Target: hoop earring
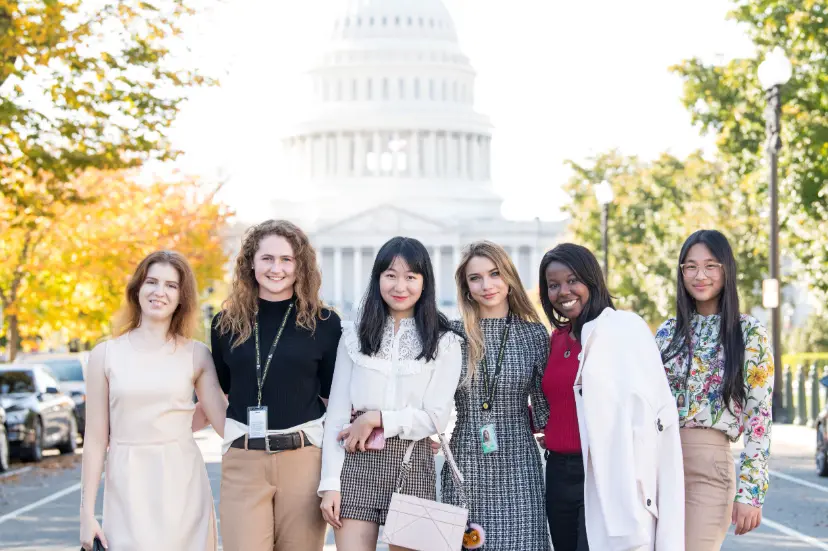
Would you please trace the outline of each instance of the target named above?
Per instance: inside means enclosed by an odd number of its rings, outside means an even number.
[[[471,296],[470,291],[467,291],[465,297],[466,295],[466,299],[470,302],[473,302],[473,300]]]
[[[507,295],[511,296],[512,294],[513,289],[514,288],[510,287],[507,293]]]

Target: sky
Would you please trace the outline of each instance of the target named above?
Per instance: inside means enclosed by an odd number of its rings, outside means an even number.
[[[700,136],[680,100],[682,84],[667,68],[694,55],[710,63],[753,55],[751,43],[737,26],[724,18],[730,6],[728,0],[592,0],[586,3],[542,0],[444,0],[455,20],[461,46],[477,72],[476,108],[490,117],[493,125],[492,165],[494,188],[504,199],[503,216],[512,219],[558,219],[564,197],[559,188],[569,175],[565,160],[581,161],[612,148],[650,160],[665,151],[681,156],[697,149],[712,151],[712,138]],[[221,86],[194,91],[172,130],[173,144],[186,153],[177,163],[180,170],[227,181],[219,197],[231,205],[242,220],[253,221],[274,215],[267,210],[269,201],[295,197],[289,183],[279,179],[278,152],[280,135],[292,117],[304,107],[298,79],[324,45],[334,0],[204,0],[209,6],[187,25],[188,62],[220,79]]]

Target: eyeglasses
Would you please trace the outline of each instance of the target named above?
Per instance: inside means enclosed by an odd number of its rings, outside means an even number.
[[[721,276],[723,264],[719,263],[710,262],[705,264],[702,268],[703,273],[708,277],[715,280]],[[684,264],[680,264],[680,268],[684,277],[688,278],[692,278],[696,277],[699,271],[699,265],[692,263],[688,263]]]

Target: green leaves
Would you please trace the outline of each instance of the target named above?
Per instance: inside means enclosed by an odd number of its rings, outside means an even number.
[[[756,77],[756,70],[764,55],[777,45],[785,50],[793,65],[793,77],[783,88],[782,134],[783,146],[780,157],[781,238],[783,255],[794,261],[793,271],[818,295],[820,305],[828,302],[828,19],[828,4],[823,0],[735,0],[730,18],[740,23],[757,46],[757,57],[753,59],[738,59],[721,66],[704,64],[697,59],[687,60],[671,69],[684,79],[684,103],[703,130],[716,135],[720,160],[735,179],[753,175],[762,204],[767,205],[766,142],[764,115],[766,100]]]
[[[89,168],[112,170],[138,166],[149,159],[170,160],[178,153],[170,147],[167,133],[188,90],[195,86],[212,85],[214,81],[178,65],[170,53],[172,43],[180,39],[182,18],[194,12],[187,0],[136,1],[126,0],[106,4],[102,9],[92,12],[79,0],[30,1],[0,0],[0,82],[4,89],[0,101],[0,194],[21,204],[27,200],[20,195],[21,183],[31,178],[43,178],[49,193],[66,198],[72,195],[65,191],[70,181]]]
[[[735,179],[721,165],[705,160],[698,152],[683,160],[667,154],[650,163],[611,152],[594,157],[585,167],[571,163],[575,176],[563,187],[574,200],[567,208],[571,219],[569,230],[573,239],[601,255],[600,209],[593,191],[593,183],[607,179],[616,193],[609,214],[610,270],[609,285],[619,307],[634,311],[644,317],[653,328],[673,314],[677,279],[678,254],[685,239],[698,229],[718,229],[727,235],[735,251],[740,270],[739,286],[743,303],[747,307],[757,304],[759,284],[767,260],[766,249],[757,246],[765,232],[754,184],[749,178]]]

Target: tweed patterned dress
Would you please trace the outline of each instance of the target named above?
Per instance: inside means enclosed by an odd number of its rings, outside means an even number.
[[[548,406],[541,389],[541,382],[548,355],[549,337],[544,326],[514,318],[506,345],[501,373],[489,413],[483,411],[484,385],[479,363],[477,374],[470,384],[461,384],[466,377],[467,349],[463,344],[463,368],[460,385],[455,394],[457,421],[451,437],[450,447],[465,479],[464,489],[467,496],[470,522],[479,524],[486,530],[486,544],[481,548],[488,551],[550,551],[545,508],[544,480],[540,452],[531,431],[528,403],[531,397],[535,428],[542,430],[548,418]],[[493,377],[506,319],[481,319],[480,323],[484,335],[489,378]],[[483,455],[479,429],[486,424],[495,424],[498,448],[495,452]],[[443,502],[461,505],[447,464],[441,472]],[[455,320],[453,327],[464,334],[462,323]]]

